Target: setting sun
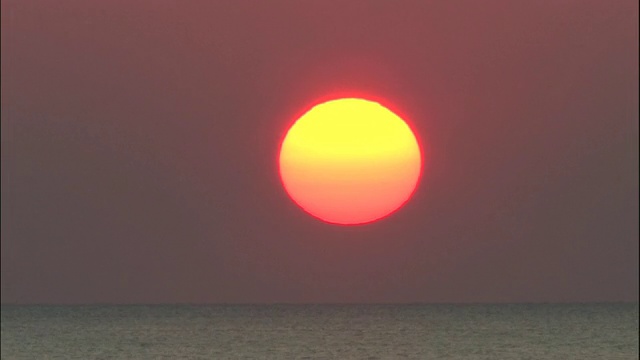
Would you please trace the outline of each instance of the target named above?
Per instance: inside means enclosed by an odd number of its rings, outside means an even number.
[[[415,136],[404,120],[377,102],[355,98],[344,98],[324,102],[313,107],[297,120],[288,131],[281,146],[279,159],[280,175],[285,188],[292,199],[307,212],[329,223],[342,224],[362,224],[377,220],[400,208],[409,198],[416,188],[422,167],[421,151]]]

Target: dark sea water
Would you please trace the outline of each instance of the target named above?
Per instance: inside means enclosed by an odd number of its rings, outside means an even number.
[[[283,305],[141,306],[1,306],[1,359],[585,359],[638,359],[639,344],[638,306],[633,304],[453,305]]]

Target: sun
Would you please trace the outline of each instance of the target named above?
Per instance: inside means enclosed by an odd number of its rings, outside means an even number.
[[[350,225],[370,223],[391,214],[405,204],[414,192],[422,171],[422,159],[420,147],[414,134],[406,122],[387,108],[376,102],[359,98],[340,98],[317,104],[301,116],[289,129],[281,145],[279,157],[279,171],[285,189],[294,202],[310,214],[328,223]]]

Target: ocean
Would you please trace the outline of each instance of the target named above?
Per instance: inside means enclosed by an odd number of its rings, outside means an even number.
[[[424,304],[408,305],[138,305],[86,306],[33,306],[1,305],[1,359],[10,359],[563,359],[639,359],[638,303],[627,304],[521,304],[467,305]]]

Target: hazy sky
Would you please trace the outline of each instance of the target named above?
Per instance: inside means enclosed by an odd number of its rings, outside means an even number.
[[[638,5],[636,0],[456,1],[46,1],[2,0],[2,247],[1,252],[2,302],[38,303],[259,302],[441,302],[638,301]],[[292,118],[316,99],[338,92],[356,92],[382,98],[406,115],[424,146],[428,162],[416,194],[404,208],[380,222],[354,228],[325,224],[301,211],[286,195],[277,172],[278,146]]]

